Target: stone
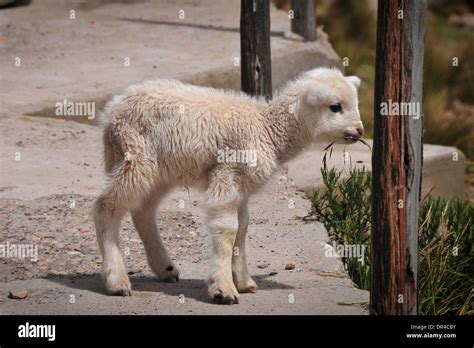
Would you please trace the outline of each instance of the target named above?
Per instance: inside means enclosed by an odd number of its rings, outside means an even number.
[[[29,294],[27,290],[21,289],[13,289],[9,291],[9,293],[8,298],[15,299],[25,299],[28,295]]]

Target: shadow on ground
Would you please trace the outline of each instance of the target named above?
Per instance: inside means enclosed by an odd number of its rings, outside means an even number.
[[[202,24],[186,23],[170,21],[160,20],[150,20],[139,18],[127,18],[123,17],[118,19],[122,21],[146,24],[162,25],[178,27],[185,27],[206,30],[210,30],[227,32],[231,32],[240,33],[240,28],[235,27],[215,26],[208,24]],[[284,31],[270,31],[270,35],[276,37],[284,37]]]
[[[163,293],[170,296],[176,297],[183,295],[187,298],[191,298],[203,303],[210,303],[213,302],[207,292],[207,286],[204,279],[191,279],[181,278],[178,283],[168,283],[158,282],[155,277],[144,275],[131,275],[130,279],[133,291],[146,292]],[[75,289],[90,291],[98,294],[105,295],[105,290],[99,273],[93,274],[81,274],[60,276],[49,274],[43,278],[51,281],[63,286]],[[276,289],[294,289],[294,287],[268,279],[270,275],[257,275],[253,277],[258,286],[258,290],[261,291]]]

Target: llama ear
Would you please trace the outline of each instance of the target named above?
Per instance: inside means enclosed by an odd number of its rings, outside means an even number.
[[[356,87],[357,90],[360,86],[361,82],[360,78],[354,75],[350,76],[347,76],[346,78],[348,81],[349,82]]]

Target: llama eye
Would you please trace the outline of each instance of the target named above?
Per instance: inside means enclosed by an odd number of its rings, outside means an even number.
[[[342,112],[342,107],[340,103],[336,103],[329,106],[330,110],[334,113]]]

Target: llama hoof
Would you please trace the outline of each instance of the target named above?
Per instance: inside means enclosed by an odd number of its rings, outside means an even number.
[[[251,277],[247,275],[246,280],[241,282],[234,278],[234,283],[239,293],[256,293],[258,288],[256,283],[255,282]]]
[[[175,265],[173,264],[167,264],[166,266],[162,266],[156,267],[154,272],[157,277],[159,281],[169,283],[177,283],[179,280],[179,272]]]
[[[225,304],[230,305],[239,303],[239,296],[236,288],[233,283],[227,284],[228,285],[222,283],[218,285],[217,283],[213,282],[211,284],[210,282],[209,293],[213,297],[213,302],[217,304]]]
[[[217,293],[219,294],[215,294],[213,298],[213,303],[218,304],[223,304],[228,305],[237,304],[239,303],[239,299],[238,297],[230,296],[225,295],[221,293]]]
[[[132,296],[131,288],[131,284],[127,276],[123,275],[114,277],[109,274],[106,279],[105,285],[107,294],[115,296]]]
[[[257,291],[257,287],[255,286],[252,286],[244,288],[238,290],[239,293],[256,293]]]

